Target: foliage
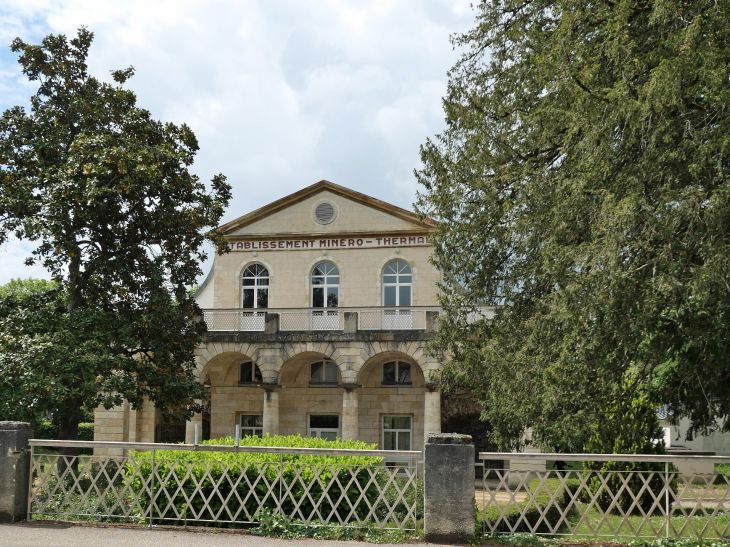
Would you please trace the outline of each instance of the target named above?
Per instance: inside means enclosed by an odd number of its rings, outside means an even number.
[[[473,29],[452,39],[463,55],[451,70],[444,104],[447,128],[420,149],[424,167],[415,174],[424,188],[416,206],[421,214],[437,220],[433,261],[443,274],[441,305],[446,310],[434,352],[452,356],[441,378],[442,387],[463,386],[475,390],[502,449],[519,447],[531,427],[533,444],[579,451],[611,401],[629,402],[638,386],[646,386],[656,403],[669,405],[674,417],[689,416],[691,434],[721,425],[729,431],[730,339],[730,192],[728,150],[730,143],[730,74],[729,5],[715,0],[482,0]],[[500,305],[494,321],[467,323],[467,313],[477,304]],[[623,389],[628,374],[634,381]]]
[[[540,533],[550,532],[547,523],[554,525],[561,519],[561,511],[567,506],[571,496],[580,489],[581,483],[579,479],[565,479],[565,489],[561,484],[561,479],[545,479],[543,486],[538,478],[530,482],[528,486],[533,495],[534,502],[528,498],[518,504],[511,504],[502,510],[505,512],[501,516],[499,508],[492,504],[484,511],[483,518],[494,532],[508,532],[512,529],[518,532],[530,532],[530,526],[534,526],[540,521],[535,532]],[[551,495],[555,494],[555,502],[551,502]]]
[[[372,449],[376,446],[359,441],[334,441],[296,436],[268,436],[264,438],[245,437],[241,440],[242,452],[198,452],[159,450],[155,452],[155,480],[151,490],[157,500],[171,499],[179,511],[202,510],[206,501],[210,500],[209,508],[198,518],[211,520],[226,504],[222,515],[234,515],[241,507],[238,497],[243,500],[244,510],[238,519],[251,521],[261,509],[274,510],[280,502],[284,513],[293,519],[313,516],[316,503],[320,515],[328,515],[333,510],[345,521],[357,524],[354,516],[347,518],[353,508],[360,519],[365,519],[377,501],[380,487],[387,495],[396,487],[385,488],[387,476],[380,457],[279,454],[245,452],[245,446],[259,446],[332,449]],[[145,514],[150,502],[150,489],[146,486],[152,470],[152,453],[136,453],[133,463],[127,463],[125,471],[128,483],[140,497],[141,514]],[[155,518],[171,519],[168,523],[183,524],[185,519],[178,520],[173,510],[169,509]],[[236,442],[230,437],[203,442],[210,445],[232,445]],[[382,502],[375,510],[381,519],[387,516],[388,508]],[[404,505],[396,506],[395,514],[402,519],[408,514]],[[326,493],[330,500],[339,501],[334,508],[330,501],[321,500]],[[370,482],[373,468],[377,477],[376,481]],[[390,502],[394,503],[394,494],[390,493]],[[284,465],[280,476],[280,461]],[[215,487],[219,494],[212,496]],[[340,485],[348,486],[344,492]],[[358,483],[359,487],[352,486],[352,482]],[[360,499],[362,491],[366,499]],[[193,494],[197,484],[198,492]]]
[[[360,528],[331,526],[309,525],[298,522],[269,510],[265,509],[258,514],[259,526],[251,530],[251,534],[288,539],[302,539],[306,538],[340,540],[354,540],[372,543],[386,543],[390,544],[399,543],[421,542],[424,537],[418,532],[399,530],[385,530],[376,528],[371,521],[365,526]]]
[[[730,547],[730,541],[726,540],[689,539],[662,539],[653,540],[641,539],[631,541],[626,544],[630,547]]]
[[[43,439],[49,439],[54,440],[59,438],[59,430],[58,425],[48,421],[43,421],[40,425],[34,432],[34,438]],[[83,441],[94,441],[94,423],[79,423],[78,440]]]
[[[12,278],[9,282],[4,285],[0,285],[0,299],[6,298],[12,295],[17,298],[23,298],[35,294],[46,292],[58,288],[58,283],[44,279],[29,278],[25,279],[17,278]]]
[[[510,547],[536,547],[540,545],[575,545],[575,539],[570,537],[564,538],[559,538],[539,536],[528,534],[504,534],[487,536],[490,542],[496,543]],[[725,540],[657,538],[659,539],[638,539],[623,543],[617,544],[629,547],[730,547],[730,541]]]
[[[188,417],[202,408],[192,401],[205,397],[205,389],[194,379],[194,349],[206,326],[195,318],[200,311],[188,292],[201,271],[204,241],[211,241],[218,252],[227,252],[227,243],[221,232],[206,230],[217,225],[230,198],[230,187],[221,174],[213,178],[210,190],[189,170],[199,146],[190,127],[155,121],[147,110],[137,107],[135,93],[122,87],[135,71],[131,68],[111,72],[114,84],[102,82],[88,74],[86,60],[94,34],[82,27],[75,38],[49,35],[37,46],[16,39],[11,45],[27,78],[39,86],[30,100],[30,111],[15,106],[0,116],[0,245],[11,236],[37,244],[26,264],[42,264],[50,273],[56,287],[22,298],[13,293],[0,302],[0,413],[18,420],[50,415],[61,428],[60,437],[73,439],[85,408],[119,405],[125,399],[137,410],[147,398],[168,417]]]
[[[590,480],[591,491],[598,494],[596,501],[603,510],[607,510],[616,494],[614,512],[637,513],[651,514],[650,510],[656,498],[664,489],[664,464],[660,462],[594,462],[588,461],[583,464],[583,469],[598,471]],[[663,431],[659,423],[655,406],[650,403],[647,393],[638,392],[623,415],[623,419],[617,420],[616,416],[620,411],[618,403],[614,403],[586,445],[586,452],[598,454],[664,454]],[[642,478],[652,472],[656,473],[648,482],[648,488],[641,496],[637,495],[647,485]],[[677,489],[676,480],[672,480],[669,487],[676,493]],[[638,496],[638,502],[630,512],[629,510]]]

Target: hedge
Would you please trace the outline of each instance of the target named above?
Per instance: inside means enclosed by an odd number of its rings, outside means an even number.
[[[246,508],[237,518],[245,522],[263,509],[275,510],[281,485],[283,511],[286,516],[301,517],[295,510],[296,505],[304,518],[315,516],[314,508],[325,492],[336,504],[334,510],[345,520],[353,506],[360,520],[365,518],[379,495],[378,486],[372,483],[366,488],[371,475],[366,467],[381,466],[382,458],[354,456],[343,457],[284,454],[281,458],[284,464],[283,484],[279,485],[279,454],[237,452],[200,452],[160,450],[155,452],[156,472],[153,489],[158,508],[167,507],[161,514],[154,514],[153,518],[172,519],[165,524],[183,524],[185,519],[177,517],[171,505],[191,519],[195,513],[200,520],[213,520],[225,502],[226,507],[218,518],[229,520],[242,506],[233,492],[234,487]],[[334,441],[296,436],[269,436],[265,438],[247,437],[241,438],[241,446],[300,447],[332,449],[371,449],[375,446],[358,441]],[[125,467],[127,482],[138,495],[142,515],[146,515],[150,502],[149,490],[145,487],[151,474],[151,452],[134,454],[135,466],[129,461]],[[333,467],[315,468],[321,464],[364,466],[356,470],[350,467],[334,468],[341,485],[351,485],[344,493],[343,499],[337,503],[343,493],[340,485],[333,484]],[[334,508],[327,500],[318,506],[319,513],[326,518]],[[230,437],[202,442],[213,445],[233,445],[235,440]],[[378,483],[382,489],[386,481],[384,467],[378,470]],[[383,504],[377,509],[380,516],[387,514],[387,509]],[[278,464],[260,468],[249,463],[267,463]],[[363,488],[369,504],[359,499]],[[212,498],[215,483],[219,494]],[[226,466],[230,461],[227,477],[223,476]],[[205,500],[210,500],[207,509],[203,511]],[[353,480],[360,484],[359,488],[350,484]],[[357,523],[353,516],[349,522]],[[252,493],[249,484],[255,485]]]
[[[34,432],[34,437],[40,439],[57,440],[59,435],[58,425],[54,424],[49,421],[44,421]],[[94,423],[79,423],[78,440],[83,441],[94,441]]]
[[[527,485],[534,496],[533,500],[527,499],[517,504],[510,504],[504,510],[504,517],[500,516],[499,509],[493,505],[487,508],[484,514],[484,521],[488,523],[485,533],[495,532],[506,533],[512,532],[529,533],[550,533],[547,522],[554,526],[561,517],[560,510],[566,508],[570,500],[581,487],[581,481],[577,479],[565,479],[565,489],[561,484],[561,479],[554,478],[545,480],[544,486],[537,477]],[[555,491],[555,502],[551,502],[551,495]],[[531,530],[530,526],[534,527],[539,520],[540,523],[535,530]],[[540,521],[542,517],[541,513],[545,514],[544,518]],[[523,513],[525,518],[520,519]]]

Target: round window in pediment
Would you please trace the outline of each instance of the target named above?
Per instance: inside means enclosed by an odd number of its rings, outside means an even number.
[[[316,206],[315,213],[315,218],[318,223],[323,224],[328,224],[334,220],[335,214],[335,208],[331,203],[323,202]]]

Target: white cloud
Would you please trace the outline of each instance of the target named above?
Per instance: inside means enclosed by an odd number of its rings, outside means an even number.
[[[89,59],[90,73],[107,80],[111,70],[134,65],[137,74],[128,84],[137,93],[139,103],[159,119],[191,125],[202,147],[193,170],[205,180],[222,171],[233,186],[233,200],[224,220],[229,220],[324,178],[410,209],[417,187],[412,171],[419,165],[418,146],[443,128],[441,100],[446,88],[446,72],[457,58],[447,37],[470,27],[474,19],[467,0],[398,0],[390,1],[292,0],[220,1],[140,0],[110,1],[88,0],[4,0],[0,8],[0,109],[25,102],[34,87],[26,82],[7,47],[15,35],[35,44],[48,32],[72,35],[83,24],[96,34]],[[22,267],[22,249],[16,241],[0,254],[0,283],[31,271]]]

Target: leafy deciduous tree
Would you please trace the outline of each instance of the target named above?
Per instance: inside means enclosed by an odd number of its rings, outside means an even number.
[[[6,413],[22,417],[50,410],[59,426],[61,439],[75,439],[82,407],[119,405],[125,398],[137,409],[147,397],[167,415],[187,416],[201,408],[191,402],[206,392],[193,375],[195,346],[205,327],[194,318],[200,312],[188,291],[198,277],[205,254],[201,245],[209,238],[219,253],[227,250],[225,237],[217,231],[203,232],[217,225],[230,198],[230,187],[221,174],[212,178],[210,191],[189,169],[199,146],[190,127],[155,121],[147,110],[137,107],[135,94],[122,86],[133,74],[133,68],[111,72],[115,84],[103,83],[87,73],[86,59],[94,35],[82,27],[75,38],[49,35],[37,46],[16,39],[12,45],[26,76],[39,87],[30,100],[30,111],[15,106],[0,117],[0,244],[11,235],[38,244],[27,264],[41,263],[60,287],[22,300],[11,295],[0,303],[0,395]]]

